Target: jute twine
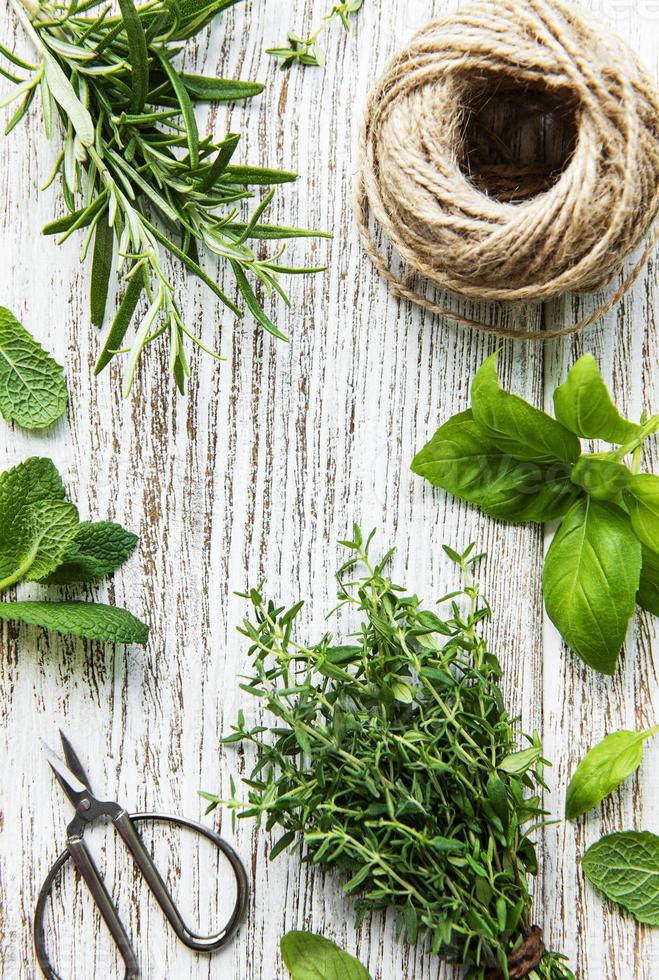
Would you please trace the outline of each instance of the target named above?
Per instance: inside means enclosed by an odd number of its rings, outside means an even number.
[[[579,331],[613,308],[641,272],[656,242],[655,221],[659,207],[659,94],[632,52],[621,40],[598,29],[556,0],[476,0],[454,14],[429,23],[391,63],[369,97],[361,139],[361,164],[356,211],[361,236],[370,257],[395,294],[463,324],[505,336],[544,339]],[[644,242],[648,243],[635,267],[607,302],[581,321],[536,332],[490,325],[458,314],[428,296],[428,286],[472,301],[498,301],[503,304],[541,303],[566,293],[599,291],[621,272],[625,258]],[[567,149],[561,161],[525,158],[520,133],[531,118],[540,148],[558,133]],[[408,268],[398,273],[378,246],[378,224]],[[503,106],[504,128],[493,126],[498,105]],[[508,126],[504,121],[512,103],[516,113]]]

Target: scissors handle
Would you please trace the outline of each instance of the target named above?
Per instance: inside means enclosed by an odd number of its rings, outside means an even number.
[[[86,884],[116,945],[120,952],[126,967],[125,980],[137,980],[140,974],[139,967],[132,945],[93,858],[82,837],[67,841],[67,850]]]
[[[246,873],[241,861],[229,844],[207,827],[189,819],[171,815],[148,813],[129,815],[125,810],[112,820],[118,832],[124,841],[176,935],[184,945],[193,950],[211,952],[224,946],[234,933],[244,913],[247,901],[248,885]],[[236,899],[231,915],[221,930],[208,937],[199,936],[187,928],[135,826],[138,821],[173,825],[188,829],[211,841],[224,855],[230,863],[236,882]],[[67,841],[67,849],[59,855],[42,886],[36,905],[34,921],[34,941],[38,964],[46,980],[63,980],[51,964],[47,953],[45,931],[45,914],[47,901],[55,881],[69,860],[73,861],[87,885],[122,956],[126,969],[124,980],[135,980],[140,976],[138,963],[130,941],[91,855],[82,839],[75,838]]]
[[[124,809],[112,822],[123,840],[146,881],[153,895],[179,940],[189,949],[204,952],[211,952],[219,948],[225,943],[228,932],[232,931],[233,925],[232,920],[215,934],[205,937],[193,932],[187,926],[173,900],[167,887],[143,842],[130,815]],[[236,878],[239,893],[237,903],[242,909],[246,896],[246,883],[242,866],[232,851],[230,856],[223,846],[223,850],[231,862]]]

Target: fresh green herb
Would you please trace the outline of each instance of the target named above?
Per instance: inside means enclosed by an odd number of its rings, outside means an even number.
[[[50,425],[58,419],[66,409],[67,391],[62,369],[30,335],[9,310],[0,306],[0,412],[5,419],[14,421],[28,429],[39,429]]]
[[[582,866],[587,879],[610,900],[630,912],[637,921],[659,927],[659,837],[649,832],[637,832],[629,831],[610,834],[591,846],[583,857]]]
[[[659,477],[639,472],[643,443],[659,429],[659,414],[638,424],[623,419],[614,406],[594,358],[587,354],[574,364],[566,380],[554,393],[556,420],[500,387],[494,354],[483,363],[473,382],[470,409],[448,420],[414,459],[411,470],[499,520],[520,522],[562,520],[545,560],[543,583],[546,611],[568,644],[593,668],[612,675],[636,604],[656,613],[659,608]],[[579,438],[602,439],[617,447],[606,453],[583,454]]]
[[[645,547],[642,550],[642,564],[639,589],[637,599],[639,606],[659,617],[659,553]]]
[[[200,265],[199,251],[214,253],[232,272],[245,307],[267,331],[283,337],[263,309],[263,298],[277,293],[289,302],[279,280],[282,275],[313,271],[280,264],[283,247],[270,258],[250,244],[254,241],[309,236],[313,232],[261,223],[273,195],[268,192],[246,222],[241,217],[241,204],[253,195],[249,187],[293,181],[294,173],[232,164],[239,137],[231,133],[221,140],[199,135],[193,106],[196,101],[228,102],[257,96],[263,86],[250,82],[208,78],[180,71],[173,63],[186,41],[237,0],[154,0],[137,9],[132,0],[121,0],[119,17],[98,0],[69,4],[49,0],[39,5],[30,0],[14,0],[15,9],[41,57],[37,66],[31,66],[0,46],[0,54],[15,67],[7,74],[17,84],[0,106],[21,99],[20,107],[7,125],[7,132],[21,120],[39,91],[46,135],[52,137],[57,118],[62,124],[64,142],[49,184],[59,172],[67,214],[48,225],[43,232],[58,235],[60,243],[77,229],[85,229],[84,255],[92,247],[90,303],[92,321],[99,325],[104,321],[113,268],[126,288],[96,368],[98,373],[116,353],[127,353],[125,391],[129,392],[143,348],[165,334],[169,339],[169,367],[181,392],[189,372],[185,346],[186,340],[212,353],[184,322],[163,257],[167,251],[198,276],[235,316],[244,311]],[[141,309],[132,339],[124,341],[136,309]]]
[[[7,621],[18,621],[64,634],[102,642],[145,645],[148,640],[149,628],[126,609],[91,602],[73,601],[19,601],[0,604],[0,619]]]
[[[642,732],[626,731],[618,731],[607,736],[590,750],[577,768],[571,780],[567,791],[565,813],[567,819],[574,819],[597,806],[629,776],[638,769],[642,761],[644,741],[659,732],[659,725]]]
[[[347,980],[371,980],[370,974],[355,958],[341,950],[336,944],[322,937],[308,932],[292,931],[283,937],[280,944],[283,960],[291,975],[292,980]]]
[[[470,574],[477,559],[472,546],[461,555],[446,549],[465,577],[465,589],[453,594],[447,619],[423,607],[419,598],[393,583],[384,571],[392,551],[375,564],[358,527],[352,541],[342,542],[352,555],[339,571],[339,607],[359,613],[361,626],[346,645],[336,645],[329,633],[312,645],[301,644],[293,633],[302,602],[287,609],[267,600],[259,587],[248,594],[254,611],[239,630],[249,641],[254,674],[240,687],[263,702],[275,723],[247,727],[243,711],[225,743],[251,745],[255,753],[247,785],[248,804],[239,803],[233,789],[229,807],[242,818],[255,817],[282,834],[271,849],[271,859],[287,848],[302,851],[305,860],[341,872],[345,892],[356,897],[359,920],[370,911],[395,909],[400,930],[411,943],[426,935],[436,955],[469,965],[469,978],[504,976],[517,957],[531,958],[530,978],[572,978],[558,955],[546,952],[538,932],[530,928],[531,897],[526,876],[538,873],[533,834],[544,818],[537,790],[543,783],[544,762],[538,736],[523,736],[506,712],[499,683],[501,668],[481,633],[481,623],[491,614]],[[211,810],[221,800],[207,793]]]
[[[57,583],[92,582],[112,572],[127,560],[137,544],[137,537],[112,522],[79,522],[77,508],[67,501],[64,485],[52,461],[48,459],[31,457],[0,476],[0,593],[22,582]],[[146,644],[148,637],[148,627],[126,610],[95,603],[72,601],[30,601],[0,601],[0,621],[20,621],[63,633],[101,641]]]
[[[345,0],[345,2],[337,3],[332,8],[322,19],[318,27],[306,39],[293,33],[289,33],[287,46],[266,49],[266,53],[275,58],[282,60],[282,70],[287,68],[296,63],[305,66],[325,67],[326,57],[324,49],[319,45],[318,40],[321,35],[337,17],[340,20],[346,32],[350,31],[349,15],[355,15],[363,5],[363,0]]]

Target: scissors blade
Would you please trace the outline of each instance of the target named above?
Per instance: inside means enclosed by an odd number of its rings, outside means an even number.
[[[42,744],[49,764],[57,780],[67,797],[75,808],[83,797],[89,796],[89,790],[67,766],[62,759],[58,756],[42,741]]]
[[[60,736],[63,748],[64,756],[68,768],[89,791],[92,792],[90,782],[82,765],[77,755],[70,742],[60,728]]]

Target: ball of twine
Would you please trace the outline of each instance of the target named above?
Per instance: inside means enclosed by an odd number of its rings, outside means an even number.
[[[567,293],[598,291],[620,273],[625,258],[653,233],[659,202],[659,94],[631,50],[617,37],[604,33],[556,0],[476,0],[453,14],[432,22],[393,60],[369,97],[361,139],[361,169],[357,197],[357,220],[366,249],[395,294],[462,323],[502,335],[541,339],[578,331],[612,308],[640,273],[655,243],[651,242],[628,277],[607,302],[579,323],[536,332],[494,326],[459,315],[427,297],[427,285],[471,300],[538,304]],[[378,223],[408,267],[399,275],[378,247]]]

